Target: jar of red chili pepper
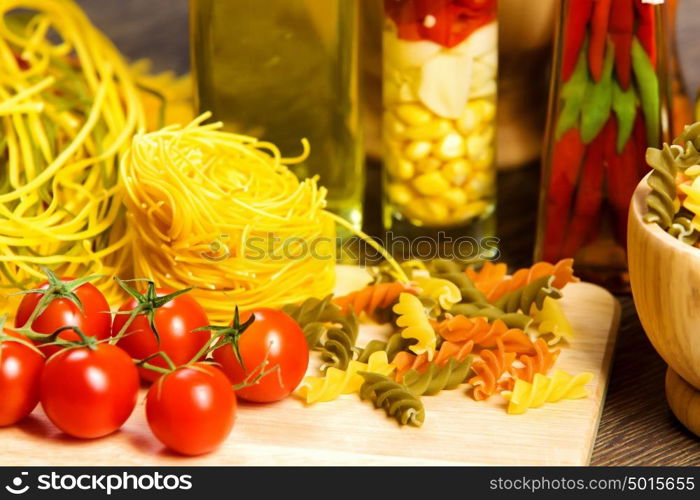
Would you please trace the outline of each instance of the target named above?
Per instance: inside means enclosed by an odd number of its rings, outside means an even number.
[[[535,258],[553,262],[564,257],[575,257],[579,275],[619,292],[628,290],[626,243],[628,208],[633,191],[641,178],[649,169],[645,160],[646,148],[668,140],[670,127],[669,48],[666,29],[667,13],[663,0],[561,0],[555,46],[547,130],[543,158],[538,233]]]
[[[495,201],[494,137],[495,133],[497,59],[497,0],[384,0],[385,16],[383,64],[384,221],[385,227],[399,234],[410,236],[426,235],[440,229],[458,235],[481,236],[492,233]]]

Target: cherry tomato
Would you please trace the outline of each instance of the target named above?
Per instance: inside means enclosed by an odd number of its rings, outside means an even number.
[[[240,335],[238,346],[244,367],[237,361],[232,345],[228,344],[216,349],[213,355],[233,384],[241,384],[246,378],[253,379],[255,374],[260,374],[264,371],[270,371],[255,384],[237,391],[237,395],[244,400],[255,402],[271,402],[281,400],[290,394],[302,380],[307,370],[309,358],[308,347],[305,337],[301,328],[292,318],[283,312],[267,308],[258,308],[241,314],[241,321],[246,322],[253,313],[256,320]]]
[[[147,316],[140,313],[127,328],[124,335],[117,344],[136,359],[143,359],[159,351],[165,352],[176,366],[188,363],[210,339],[210,332],[206,330],[196,332],[192,330],[209,325],[208,319],[204,310],[195,299],[187,295],[180,295],[155,309],[154,323],[158,334],[158,338],[151,328]],[[116,337],[127,321],[129,315],[116,314],[111,334]],[[161,375],[153,371],[139,368],[142,379],[153,382]],[[120,311],[129,311],[138,307],[138,302],[132,298],[120,307]],[[163,359],[155,358],[148,363],[165,368],[167,365]],[[159,297],[173,293],[171,289],[157,289],[155,294]]]
[[[65,326],[77,326],[87,335],[100,340],[110,338],[112,319],[109,305],[103,294],[91,283],[84,283],[72,291],[79,299],[82,306],[82,312],[78,305],[70,299],[62,297],[55,297],[43,312],[36,318],[31,326],[34,331],[38,333],[50,334]],[[19,328],[25,326],[43,295],[39,293],[32,293],[24,295],[17,311],[15,321],[15,327]],[[72,330],[66,330],[58,336],[65,340],[79,340],[77,333]],[[39,348],[48,356],[60,350],[60,346],[40,346]],[[45,291],[49,286],[49,282],[45,282],[38,288]],[[59,280],[64,283],[69,283],[73,278],[64,277]]]
[[[0,427],[14,424],[29,415],[38,404],[41,373],[44,365],[44,357],[27,345],[11,340],[5,339],[0,342]],[[6,330],[5,335],[13,337],[29,342],[18,334]]]
[[[63,349],[47,360],[41,379],[40,398],[42,406],[49,419],[65,433],[75,437],[88,439],[108,435],[121,427],[131,414],[136,404],[139,387],[138,371],[129,355],[118,347],[104,343],[89,346]]]
[[[169,448],[184,455],[199,455],[213,451],[225,440],[234,425],[237,405],[235,394],[227,377],[217,368],[209,364],[195,362],[195,364],[179,368],[172,372],[163,376],[149,388],[146,400],[146,413],[148,424],[156,438]]]

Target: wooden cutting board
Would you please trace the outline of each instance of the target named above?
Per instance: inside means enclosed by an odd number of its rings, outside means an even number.
[[[169,452],[152,436],[145,420],[142,396],[134,413],[119,432],[99,440],[83,441],[68,437],[54,428],[39,408],[20,425],[0,430],[0,465],[356,465],[428,465],[451,464],[506,465],[584,465],[589,462],[607,387],[611,356],[619,323],[620,307],[616,299],[604,289],[588,283],[577,283],[566,286],[562,304],[577,336],[570,346],[564,346],[556,366],[571,373],[590,371],[596,375],[589,385],[590,396],[586,399],[565,401],[530,410],[523,415],[507,415],[504,401],[498,396],[477,404],[462,388],[423,398],[427,418],[422,428],[402,427],[356,395],[346,395],[336,401],[308,407],[294,397],[269,406],[240,403],[236,424],[230,436],[218,451],[201,457],[187,458]],[[339,266],[337,292],[342,293],[361,287],[369,277],[359,268]],[[358,344],[363,345],[369,339],[386,334],[386,328],[374,325],[363,325]],[[312,362],[311,373],[318,364]]]

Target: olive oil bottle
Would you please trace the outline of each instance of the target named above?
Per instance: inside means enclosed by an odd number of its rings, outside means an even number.
[[[190,0],[192,70],[196,76],[197,104],[200,111],[211,110],[214,119],[223,121],[228,130],[253,136],[275,143],[285,157],[294,157],[302,152],[301,138],[308,139],[311,147],[309,157],[302,163],[291,167],[300,178],[318,175],[321,184],[328,189],[328,208],[360,228],[362,221],[362,201],[364,186],[364,155],[360,125],[357,68],[358,38],[358,1],[348,0]]]

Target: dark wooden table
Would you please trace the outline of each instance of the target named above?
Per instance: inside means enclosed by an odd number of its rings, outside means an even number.
[[[609,388],[592,460],[593,465],[700,465],[700,440],[685,430],[674,417],[667,406],[664,393],[665,364],[655,352],[646,338],[629,295],[618,296],[622,306],[622,317]],[[158,69],[186,70],[188,66],[187,21],[187,0],[151,0],[147,2],[136,0],[82,0],[92,19],[110,35],[124,52],[132,57],[151,57]],[[536,164],[517,170],[499,175],[498,235],[501,239],[503,260],[515,267],[530,265],[532,259],[539,173]],[[700,44],[694,43],[700,26],[700,19],[690,2],[681,1],[681,13],[679,17],[679,35],[681,54],[688,81],[695,86],[700,80],[700,65],[692,63],[700,60]],[[366,213],[377,217],[367,217],[370,232],[378,232],[378,167],[370,164]]]

